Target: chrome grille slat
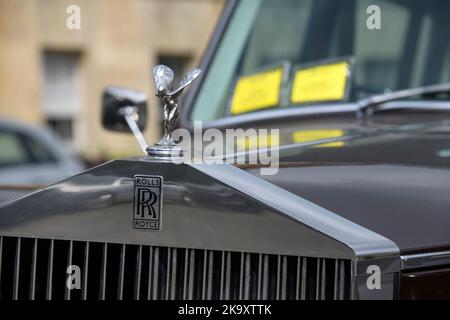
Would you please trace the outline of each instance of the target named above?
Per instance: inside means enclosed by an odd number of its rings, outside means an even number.
[[[17,238],[16,243],[16,249],[14,267],[14,274],[13,293],[13,300],[18,300],[19,281],[20,263],[20,256],[21,250],[20,252],[21,242],[21,238]]]
[[[343,261],[339,261],[339,286],[338,284],[339,291],[339,295],[338,299],[340,300],[344,299],[345,278],[344,262]]]
[[[49,249],[48,264],[47,280],[46,291],[46,299],[51,301],[52,297],[52,293],[53,273],[53,265],[54,245],[54,239],[52,239],[50,243]]]
[[[34,239],[33,244],[33,250],[32,259],[31,272],[30,291],[30,300],[35,300],[36,277],[37,257],[37,253],[38,239]],[[1,255],[1,248],[0,250],[0,257]],[[1,260],[0,263],[1,265]]]
[[[165,299],[168,300],[169,300],[170,283],[171,267],[171,252],[172,252],[171,248],[168,248],[167,251],[167,256],[166,265],[167,269],[166,270],[165,289]]]
[[[300,299],[301,281],[301,257],[297,257],[296,276],[296,284],[295,299],[298,300]]]
[[[100,287],[100,294],[99,299],[101,300],[105,300],[106,296],[106,284],[107,266],[108,244],[104,242],[103,247],[102,260],[100,282],[101,280]]]
[[[262,298],[263,300],[267,300],[268,299],[268,295],[269,277],[269,268],[268,255],[264,255],[263,277],[262,280],[263,281],[262,288],[263,292],[262,293]]]
[[[262,287],[261,289],[262,281],[262,266],[263,262],[262,261],[263,257],[262,254],[259,254],[258,257],[258,274],[257,291],[257,298],[258,300],[261,299],[261,293]]]
[[[202,299],[205,300],[206,298],[206,293],[207,275],[207,255],[208,251],[207,250],[203,250],[203,255],[204,253],[203,260],[203,270],[202,274],[203,278],[202,287]]]
[[[281,300],[286,300],[287,296],[287,256],[283,256],[282,261],[281,280]]]
[[[67,264],[66,271],[68,266],[72,265],[73,246],[73,241],[70,241],[69,244],[69,251],[67,259]],[[71,291],[66,285],[64,288],[64,300],[70,300],[71,298]]]
[[[184,266],[183,285],[183,296],[182,296],[184,300],[188,299],[188,279],[190,269],[189,260],[189,249],[185,249],[184,254]]]
[[[244,273],[244,258],[245,254],[243,253],[241,253],[240,267],[240,271],[239,276],[240,276],[239,283],[239,299],[242,300],[243,298],[243,291]]]
[[[152,297],[153,281],[153,247],[150,247],[149,250],[149,265],[148,274],[147,293],[147,300],[151,300],[153,296]]]
[[[192,250],[190,252],[190,258],[189,256],[190,261],[189,280],[189,287],[188,292],[189,290],[188,299],[191,300],[192,300],[194,296],[194,283],[195,265],[195,252],[196,251]]]
[[[226,254],[227,258],[226,260],[225,279],[225,290],[224,299],[229,300],[230,298],[231,279],[231,252],[227,252]]]
[[[212,298],[212,294],[213,276],[213,267],[214,259],[213,252],[211,251],[209,251],[208,263],[207,278],[207,300],[211,300]]]
[[[170,288],[169,286],[170,294],[170,299],[173,300],[175,299],[176,290],[175,290],[177,278],[177,250],[178,249],[174,248],[169,250],[173,251],[172,252],[171,266],[170,281]]]
[[[222,299],[223,299],[224,295],[225,275],[225,267],[226,263],[225,258],[225,253],[223,250],[221,253],[220,279],[220,294],[219,298]]]
[[[89,272],[88,274],[89,268],[88,269],[89,263],[89,247],[90,243],[88,242],[85,243],[84,259],[83,272],[82,276],[83,282],[81,290],[82,290],[82,294],[81,299],[83,300],[87,300],[87,296],[88,280]]]
[[[250,255],[251,254],[247,253],[245,255],[245,262],[244,281],[244,299],[247,300],[250,298],[250,274],[250,263],[251,263],[250,259]]]
[[[136,301],[140,299],[141,282],[142,264],[142,252],[143,248],[141,244],[138,248],[138,252],[136,260],[136,271],[134,285],[134,295],[133,297]]]
[[[280,282],[281,274],[281,257],[279,254],[277,257],[277,270],[276,275],[277,273],[276,280],[276,300],[280,300],[280,286],[281,280]]]
[[[321,268],[321,280],[320,285],[321,283],[320,292],[320,298],[321,300],[325,300],[326,298],[326,263],[325,259],[321,259],[322,263]]]
[[[0,298],[5,299],[137,299],[261,299],[342,299],[350,297],[351,261],[309,257],[278,255],[258,253],[221,251],[202,249],[164,247],[140,245],[99,243],[64,240],[51,240],[0,236]],[[81,289],[68,289],[66,285],[67,277],[66,270],[69,265],[77,265],[81,271]]]
[[[153,290],[152,299],[156,300],[157,299],[159,298],[158,294],[159,274],[159,249],[157,246],[154,250],[154,255],[153,260],[154,258],[153,273],[153,277],[152,286]]]
[[[118,286],[118,294],[117,298],[120,300],[124,299],[123,298],[124,275],[125,271],[126,247],[124,244],[121,246],[120,261],[119,273]]]
[[[320,274],[321,276],[320,270],[321,264],[321,260],[322,259],[318,258],[316,260],[316,271],[315,292],[315,300],[320,300]]]
[[[306,283],[307,269],[307,261],[305,257],[303,257],[302,259],[302,263],[301,282],[301,291],[300,300],[306,300]]]

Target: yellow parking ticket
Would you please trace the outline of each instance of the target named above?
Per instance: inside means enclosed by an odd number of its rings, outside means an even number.
[[[260,132],[258,134],[247,136],[239,137],[236,142],[239,151],[246,150],[253,150],[265,148],[269,148],[278,147],[280,143],[280,137],[278,132],[275,133],[271,132],[267,134]]]
[[[326,139],[337,138],[344,136],[344,131],[340,129],[323,129],[321,130],[302,130],[293,132],[292,137],[293,142],[297,143],[301,143],[317,141]],[[318,147],[341,147],[344,145],[344,141],[336,141],[334,142],[326,142],[317,146]]]
[[[234,115],[277,106],[280,104],[280,93],[284,69],[283,66],[272,70],[262,72],[255,74],[243,76],[239,78],[236,84],[231,102],[230,112]]]
[[[321,102],[328,101],[340,101],[345,99],[347,82],[350,72],[349,63],[346,61],[300,69],[294,73],[294,77],[291,94],[291,100],[292,104]]]

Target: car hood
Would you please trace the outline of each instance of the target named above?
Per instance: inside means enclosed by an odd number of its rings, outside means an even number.
[[[445,249],[450,247],[450,132],[446,121],[430,124],[399,126],[349,128],[345,126],[299,130],[285,130],[280,137],[286,141],[286,134],[302,131],[309,133],[316,131],[316,135],[322,138],[318,140],[287,144],[280,148],[280,169],[276,175],[261,175],[259,168],[247,165],[240,166],[245,170],[367,228],[376,232],[394,241],[403,253]],[[319,135],[317,131],[334,132],[335,137],[327,141],[326,134]]]

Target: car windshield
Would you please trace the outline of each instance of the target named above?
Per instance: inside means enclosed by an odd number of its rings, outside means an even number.
[[[344,1],[327,0],[255,0],[239,2],[211,62],[189,116],[191,121],[198,120],[205,121],[252,112],[276,108],[312,108],[316,106],[351,102],[375,94],[450,81],[450,21],[448,17],[450,2],[446,0],[425,1],[421,0],[351,0]]]

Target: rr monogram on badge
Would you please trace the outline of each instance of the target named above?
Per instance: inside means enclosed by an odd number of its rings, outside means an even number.
[[[161,229],[162,186],[163,182],[163,178],[159,176],[135,175],[134,180],[134,199],[133,228],[152,231],[160,231]]]

